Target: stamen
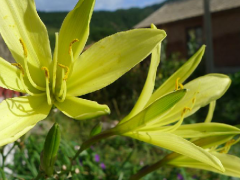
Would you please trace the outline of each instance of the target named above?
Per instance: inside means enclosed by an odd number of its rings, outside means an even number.
[[[167,132],[172,132],[179,128],[183,122],[183,121],[185,117],[186,112],[191,110],[191,108],[187,107],[186,106],[183,110],[183,112],[182,112],[180,120],[175,124],[172,126],[171,126],[164,128],[164,131]]]
[[[57,95],[56,98],[59,102],[63,102],[65,100],[67,91],[66,82],[67,81],[63,81],[63,87],[60,89],[63,89],[62,97],[60,96],[58,97]]]
[[[179,86],[181,90],[182,89],[184,89],[184,87],[182,83],[179,83],[180,78],[177,78],[175,84],[175,88],[176,92],[178,89],[179,91]]]
[[[184,86],[180,83],[179,82],[180,89],[184,89]]]
[[[41,69],[45,71],[45,77],[49,79],[50,79],[49,71],[47,67],[42,67]]]
[[[69,68],[66,66],[62,64],[58,63],[58,67],[59,66],[64,69],[65,69],[65,74],[63,80],[65,80],[66,81],[68,77],[69,72]]]
[[[69,47],[69,51],[68,52],[70,56],[72,52],[72,46],[74,43],[80,41],[77,39],[75,39],[70,43]]]
[[[24,70],[21,64],[17,63],[11,63],[11,65],[18,67],[21,71],[21,72],[24,77]]]
[[[29,70],[28,66],[27,61],[28,54],[26,46],[23,40],[20,38],[19,40],[23,48],[24,54],[24,64],[26,73],[30,83],[31,83],[32,86],[39,90],[44,91],[46,90],[46,88],[39,86],[32,80]]]
[[[45,94],[46,93],[41,93],[39,94],[33,93],[30,91],[29,90],[25,83],[23,78],[24,76],[24,70],[21,64],[17,63],[11,63],[12,65],[18,67],[21,71],[20,75],[20,79],[24,89],[26,92],[28,94],[32,96],[41,96]]]
[[[48,68],[47,67],[43,67],[40,69],[44,70],[45,74],[46,82],[46,92],[48,105],[51,105],[52,104],[51,99],[50,91],[49,84],[50,82],[49,81],[50,77]]]
[[[181,117],[183,117],[186,113],[187,111],[191,111],[191,108],[187,107],[185,107],[182,112]]]
[[[59,102],[63,102],[65,100],[67,91],[66,80],[63,80],[61,84],[61,88],[59,92],[58,96],[56,96],[56,98]],[[62,69],[62,76],[64,76],[64,72]]]
[[[28,54],[28,52],[25,44],[23,40],[20,38],[19,40],[22,46],[24,53],[25,58],[27,58]]]
[[[228,153],[229,149],[230,151],[231,146],[239,142],[240,140],[240,136],[239,138],[235,140],[236,139],[232,139],[226,143],[224,147],[217,150],[221,153]]]
[[[178,88],[179,86],[179,82],[180,78],[177,78],[175,84],[175,90],[176,90],[180,89]]]

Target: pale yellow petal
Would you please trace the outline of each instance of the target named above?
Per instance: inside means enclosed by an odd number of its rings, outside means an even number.
[[[216,136],[229,135],[236,135],[240,134],[240,129],[230,125],[219,123],[194,123],[196,124],[192,124],[182,125],[175,131],[173,133],[184,138],[199,138]]]
[[[158,98],[174,90],[175,86],[175,81],[176,83],[177,78],[181,78],[179,79],[179,83],[183,83],[192,73],[197,67],[201,61],[202,58],[205,51],[205,45],[204,45],[180,68],[169,78],[155,91],[147,104],[149,105],[150,104]]]
[[[205,106],[211,102],[218,99],[219,98],[224,94],[229,87],[231,83],[231,81],[229,77],[225,75],[219,74],[209,74],[204,76],[203,76],[196,79],[184,85],[184,88],[188,89],[188,92],[184,98],[178,103],[176,105],[169,114],[159,121],[158,125],[165,125],[176,121],[181,118],[182,110],[183,112],[184,107],[188,107],[192,109],[185,114],[185,118],[191,115],[201,108]]]
[[[145,133],[141,132],[132,132],[134,133],[129,133],[125,134],[125,135],[154,145],[165,148],[183,155],[193,159],[195,159],[221,171],[224,171],[224,168],[221,163],[220,160],[210,153],[206,151],[200,147],[180,137],[170,133],[160,132],[155,133],[149,132]]]
[[[105,105],[101,105],[96,102],[79,98],[68,96],[65,100],[64,102],[57,102],[57,101],[54,103],[58,108],[60,110],[65,114],[70,117],[78,120],[82,120],[94,118],[100,116],[105,115],[110,113],[110,109]]]
[[[10,143],[18,139],[32,128],[34,127],[36,123],[45,118],[46,118],[51,108],[52,107],[47,104],[46,96],[34,97],[26,96],[24,97],[12,98],[5,100],[1,103],[0,104],[0,125],[1,123],[0,130],[0,146]]]
[[[24,55],[23,48],[19,40],[21,38],[26,46],[28,54],[28,61],[30,70],[33,74],[32,73],[33,78],[36,82],[44,84],[42,81],[44,80],[44,75],[39,68],[40,67],[49,65],[51,61],[51,53],[48,36],[46,28],[40,19],[37,13],[34,1],[32,0],[2,0],[0,7],[0,32],[4,40],[12,54],[15,60],[23,65],[23,59]],[[35,75],[37,71],[39,75]]]
[[[64,21],[60,30],[59,35],[59,41],[58,62],[67,66],[71,63],[70,55],[69,52],[69,48],[70,44],[73,40],[77,39],[80,41],[73,44],[72,47],[74,60],[76,60],[82,51],[86,43],[89,33],[89,26],[95,2],[95,0],[79,0],[77,4],[73,10],[69,12]]]
[[[20,75],[21,71],[16,67],[12,65],[11,64],[0,57],[0,87],[1,87],[12,90],[21,92],[26,93],[20,79]]]
[[[68,93],[72,95],[77,96],[89,93],[100,89],[110,84],[116,80],[149,55],[154,48],[164,39],[166,35],[164,31],[160,30],[152,29],[135,29],[137,30],[132,30],[115,34],[104,39],[98,42],[93,45],[86,51],[81,55],[79,59],[75,62],[72,75],[69,77],[68,84]]]
[[[151,62],[147,78],[141,93],[138,100],[134,106],[134,107],[130,113],[122,120],[121,120],[119,124],[120,124],[128,120],[137,114],[142,110],[143,110],[146,104],[151,96],[154,89],[156,74],[158,66],[160,62],[160,53],[161,45],[157,45],[155,49],[153,50],[152,55]]]
[[[179,167],[183,167],[201,169],[211,171],[218,173],[220,173],[224,175],[236,177],[240,177],[240,158],[236,156],[214,152],[212,154],[220,160],[225,170],[224,172],[218,170],[212,167],[207,164],[203,163],[187,157],[183,157],[177,158],[167,163],[169,165],[171,165]]]

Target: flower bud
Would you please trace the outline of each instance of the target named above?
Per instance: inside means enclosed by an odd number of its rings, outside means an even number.
[[[56,122],[52,127],[48,133],[45,141],[44,148],[41,154],[41,159],[40,168],[47,176],[51,176],[53,174],[54,168],[54,164],[56,160],[59,147],[60,143],[61,136],[59,126]]]

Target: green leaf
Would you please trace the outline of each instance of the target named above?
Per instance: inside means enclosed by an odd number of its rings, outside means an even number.
[[[100,89],[110,84],[116,80],[148,56],[155,47],[165,38],[166,34],[163,30],[149,29],[136,29],[128,31],[125,32],[121,32],[105,38],[98,42],[93,45],[81,55],[77,61],[75,62],[72,74],[68,80],[68,94],[78,96],[86,94]]]
[[[135,131],[141,128],[142,127],[148,127],[148,123],[152,122],[150,123],[161,121],[161,118],[167,114],[174,106],[177,102],[178,102],[184,97],[186,93],[185,89],[181,90],[179,90],[175,92],[173,92],[160,98],[148,107],[132,118],[130,119],[126,122],[116,126],[115,131],[119,134],[123,134],[129,132]]]
[[[192,73],[197,67],[199,64],[202,58],[205,51],[205,45],[203,45],[185,64],[180,68],[166,81],[156,90],[152,96],[147,104],[148,105],[150,104],[160,97],[174,90],[176,80],[179,78],[179,83],[183,83]]]
[[[110,109],[105,105],[101,105],[96,102],[79,98],[69,96],[64,100],[66,101],[62,102],[55,101],[55,103],[54,103],[58,109],[68,116],[75,119],[80,120],[84,120],[93,118],[107,114],[111,113],[110,112]]]

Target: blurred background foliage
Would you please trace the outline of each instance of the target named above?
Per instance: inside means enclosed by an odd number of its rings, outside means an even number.
[[[61,171],[66,169],[70,164],[70,157],[73,157],[82,142],[88,138],[91,130],[97,123],[101,121],[104,129],[115,126],[121,118],[128,114],[134,105],[138,98],[146,78],[150,62],[150,56],[147,59],[135,67],[117,81],[105,88],[96,92],[86,95],[82,98],[90,99],[109,106],[112,111],[110,115],[91,120],[81,121],[72,120],[64,115],[56,109],[52,109],[52,111],[46,120],[41,122],[29,133],[24,136],[21,140],[1,149],[1,153],[4,157],[8,151],[12,154],[13,162],[6,161],[5,171],[8,179],[32,179],[37,176],[40,160],[40,156],[43,146],[45,137],[53,122],[57,122],[61,125],[62,137],[59,155],[56,164],[56,171]],[[170,151],[135,140],[123,137],[112,137],[112,138],[101,141],[82,153],[76,163],[74,164],[71,179],[95,180],[99,179],[116,180],[128,179],[129,176],[145,166],[159,160]],[[90,36],[87,45],[89,45],[107,36],[119,31],[131,29],[136,24],[160,7],[162,3],[144,8],[134,8],[126,10],[118,10],[113,12],[101,11],[94,12],[91,24]],[[216,109],[214,114],[213,121],[235,125],[239,124],[240,114],[240,72],[229,75],[232,80],[232,84],[227,92],[217,103]],[[155,172],[150,174],[143,179],[146,180],[209,180],[236,180],[239,178],[233,178],[206,171],[180,168],[165,167]],[[165,52],[165,44],[168,43],[164,41],[162,46],[161,63],[158,69],[155,88],[157,88],[187,60],[181,58],[181,54],[175,53],[167,58]],[[39,12],[40,17],[47,26],[52,49],[54,49],[54,33],[59,31],[62,22],[67,13],[63,12],[53,13]],[[207,113],[208,107],[204,107],[192,116],[186,119],[183,123],[190,123],[203,122]],[[188,81],[192,79],[205,74],[204,67],[204,58],[201,64],[189,79]],[[231,149],[233,154],[240,156],[239,144]],[[196,51],[194,41],[187,45],[190,46],[191,54]],[[68,179],[64,174],[57,179]]]

